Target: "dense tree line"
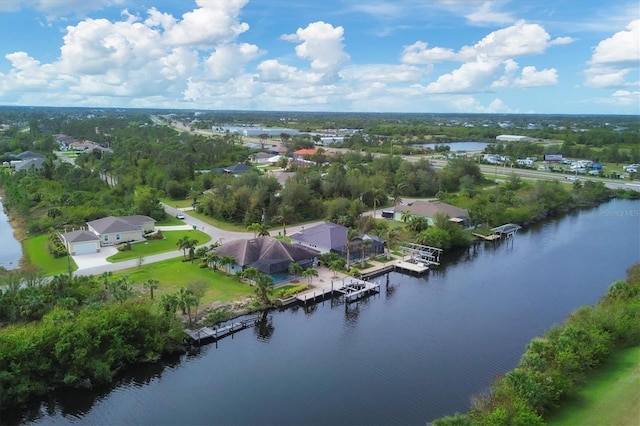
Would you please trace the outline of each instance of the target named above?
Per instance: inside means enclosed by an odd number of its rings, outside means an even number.
[[[110,279],[108,273],[101,277],[80,277],[56,276],[49,282],[12,273],[4,276],[0,283],[4,289],[0,291],[0,324],[6,325],[0,329],[0,396],[0,407],[4,408],[25,402],[29,398],[60,386],[80,387],[109,382],[120,368],[128,364],[155,360],[164,354],[179,349],[182,342],[182,331],[173,313],[165,314],[143,297],[133,297],[133,288],[126,278]]]
[[[553,327],[545,335],[530,342],[517,367],[495,381],[489,392],[477,395],[473,399],[472,407],[466,415],[459,414],[434,421],[433,426],[454,425],[544,425],[544,416],[557,408],[566,400],[573,396],[587,374],[602,364],[614,350],[640,344],[640,263],[628,269],[626,280],[615,281],[597,305],[583,307],[574,312],[564,323]]]

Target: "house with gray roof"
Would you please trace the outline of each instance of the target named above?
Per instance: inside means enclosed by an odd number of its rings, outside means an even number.
[[[341,225],[328,222],[304,229],[297,233],[290,236],[292,243],[299,244],[318,250],[322,253],[337,251],[346,245],[347,239],[347,228]]]
[[[323,253],[333,252],[344,258],[347,258],[347,251],[350,252],[350,260],[355,261],[363,256],[367,257],[384,253],[385,244],[385,240],[377,236],[370,234],[360,234],[352,239],[348,250],[347,243],[348,228],[334,223],[324,223],[301,231],[291,236],[292,243],[295,243],[316,249]]]
[[[88,230],[99,236],[102,246],[106,246],[115,245],[127,242],[140,241],[144,240],[144,234],[154,230],[155,220],[147,216],[138,215],[118,217],[111,216],[87,222]]]
[[[13,166],[15,171],[20,171],[24,170],[27,171],[31,169],[39,170],[41,168],[45,158],[41,158],[35,157],[37,158],[31,158],[19,161],[11,162]]]
[[[433,225],[436,215],[442,214],[448,217],[450,221],[458,223],[463,223],[468,220],[468,211],[464,209],[436,200],[432,201],[418,200],[410,204],[404,205],[402,204],[395,207],[394,214],[394,220],[401,221],[402,219],[403,212],[409,212],[413,215],[424,217],[428,220],[429,225]]]
[[[230,271],[232,273],[243,270],[249,267],[253,267],[266,274],[274,274],[288,271],[290,264],[295,262],[299,264],[304,268],[311,266],[315,263],[316,259],[320,253],[316,250],[300,245],[287,243],[271,237],[265,236],[249,239],[240,239],[231,241],[224,243],[214,250],[220,257],[225,256],[230,256],[236,261]]]
[[[91,231],[85,230],[77,230],[69,233],[61,234],[60,237],[65,247],[70,255],[78,255],[96,253],[100,251],[101,244],[100,243],[100,237]]]

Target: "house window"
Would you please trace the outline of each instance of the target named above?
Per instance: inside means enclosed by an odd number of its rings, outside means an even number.
[[[104,242],[108,242],[109,241],[109,237],[108,235],[104,235]]]
[[[120,234],[116,234],[116,241],[120,241]]]

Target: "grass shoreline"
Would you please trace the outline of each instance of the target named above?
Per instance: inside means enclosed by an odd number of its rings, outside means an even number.
[[[640,368],[640,345],[616,351],[604,365],[590,374],[578,391],[576,396],[563,405],[558,411],[551,414],[546,420],[549,425],[563,426],[576,425],[627,425],[635,424],[640,418]]]

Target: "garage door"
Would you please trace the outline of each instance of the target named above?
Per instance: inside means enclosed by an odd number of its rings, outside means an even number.
[[[97,247],[96,243],[92,242],[91,243],[87,243],[77,244],[74,245],[74,249],[75,255],[89,254],[93,254],[96,253],[96,249]]]

